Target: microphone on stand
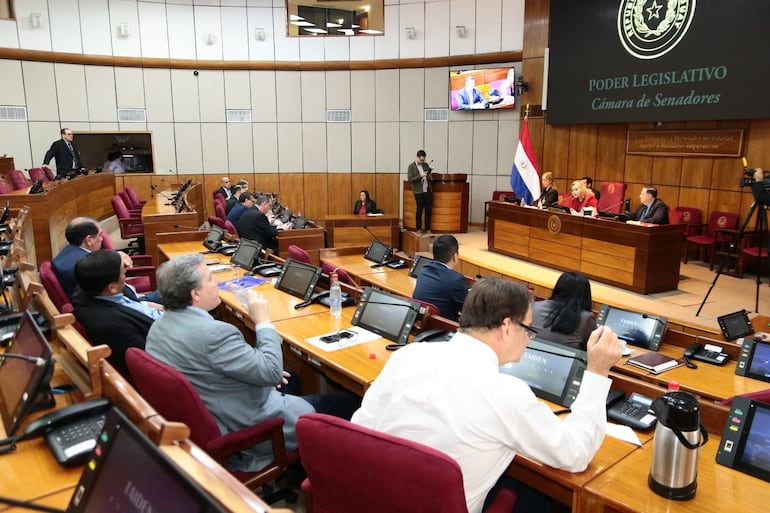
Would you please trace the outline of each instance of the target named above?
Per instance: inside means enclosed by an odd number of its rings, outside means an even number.
[[[158,190],[158,188],[156,185],[152,184],[153,185],[150,185],[151,190],[155,191],[158,195],[166,199],[171,200],[172,198],[163,192]]]
[[[21,354],[11,353],[0,353],[0,360],[5,359],[18,359],[33,363],[39,367],[45,366],[46,360],[40,357],[30,356]]]
[[[384,246],[390,246],[388,245],[383,243],[376,235],[376,234],[369,229],[368,226],[364,225],[363,227],[372,237],[375,241]],[[377,268],[387,264],[388,263],[392,261],[389,257],[388,259],[382,262],[376,263],[371,265],[370,267],[373,268]]]

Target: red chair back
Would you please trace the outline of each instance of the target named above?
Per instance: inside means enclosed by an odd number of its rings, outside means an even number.
[[[125,189],[129,197],[134,208],[140,208],[147,202],[141,200],[138,195],[134,187],[130,184],[125,186]]]
[[[569,206],[571,205],[572,197],[570,193],[568,192],[559,192],[558,195],[559,200],[558,201],[558,205],[563,206]]]
[[[692,207],[684,207],[680,206],[676,207],[675,211],[682,213],[682,224],[691,224],[693,225],[701,223],[702,216],[702,212],[700,209]],[[670,213],[671,216],[671,210]]]
[[[329,262],[322,262],[322,272],[330,276],[333,272],[337,273],[339,281],[357,289],[359,288],[359,286],[344,269],[339,268]]]
[[[135,385],[142,396],[167,420],[185,423],[191,430],[191,440],[205,450],[209,441],[222,435],[215,420],[195,389],[186,377],[176,369],[158,360],[145,351],[137,348],[129,348],[126,353],[126,363]]]
[[[288,254],[289,258],[302,262],[309,264],[314,265],[310,256],[305,250],[298,246],[294,245],[290,245],[288,248]]]
[[[208,216],[208,220],[209,224],[213,226],[217,226],[225,230],[227,230],[225,223],[225,220],[215,216]]]
[[[706,232],[707,236],[714,237],[716,230],[721,229],[732,229],[736,227],[738,220],[738,215],[734,213],[723,212],[719,211],[715,211],[710,214]]]
[[[227,218],[226,211],[224,204],[223,204],[219,202],[215,202],[215,215],[223,220]]]
[[[70,299],[65,292],[62,287],[50,261],[43,261],[39,267],[39,273],[41,281],[49,297],[59,311],[60,312],[64,312],[64,308],[66,304],[70,303]]]
[[[111,201],[115,214],[120,220],[121,218],[125,219],[130,217],[129,211],[125,203],[119,195],[115,195],[111,197]]]
[[[237,230],[231,221],[225,219],[224,222],[224,227],[226,231],[232,235],[237,236],[238,236],[238,234]]]
[[[128,209],[133,209],[133,205],[128,194],[124,189],[118,191],[117,195],[122,199],[124,204],[127,208]]]
[[[31,182],[26,178],[21,170],[16,169],[8,171],[8,177],[16,190],[23,189],[30,186]]]
[[[623,210],[623,204],[625,197],[627,186],[627,184],[620,182],[603,182],[601,190],[600,197],[598,201],[598,208],[600,212],[621,213]]]
[[[45,183],[50,181],[46,175],[42,168],[30,168],[28,171],[29,176],[31,181],[43,180]]]
[[[421,444],[366,428],[332,416],[320,414],[307,414],[300,417],[295,426],[300,455],[307,477],[302,485],[309,508],[314,513],[409,513],[417,512],[467,513],[462,473],[458,463],[444,453]],[[512,510],[515,497],[512,493],[506,497],[509,501],[507,512]]]
[[[683,224],[682,219],[683,221],[683,212],[675,209],[676,210],[669,210],[669,224]]]
[[[512,191],[502,191],[498,190],[494,191],[492,197],[493,201],[504,201],[507,199],[516,199],[516,194]]]
[[[45,174],[48,179],[48,181],[52,181],[55,179],[55,175],[51,169],[46,165],[45,164],[42,168]]]
[[[11,193],[13,189],[12,185],[8,183],[5,179],[0,179],[0,194],[6,194]]]

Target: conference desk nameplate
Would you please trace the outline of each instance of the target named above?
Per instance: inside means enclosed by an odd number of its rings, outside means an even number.
[[[518,206],[502,202],[490,202],[489,210],[488,247],[492,251],[560,270],[580,272],[595,280],[644,294],[677,289],[682,248],[681,228],[675,225],[657,226],[642,226],[580,216],[574,216]]]

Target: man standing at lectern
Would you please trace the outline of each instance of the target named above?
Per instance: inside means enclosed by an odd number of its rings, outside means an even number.
[[[74,135],[71,129],[67,128],[61,128],[61,139],[54,142],[45,155],[43,162],[44,165],[48,165],[52,158],[56,160],[57,175],[67,175],[70,171],[80,169],[82,165],[80,154],[77,147],[73,141]]]
[[[416,203],[416,231],[421,233],[423,224],[422,222],[423,212],[425,212],[425,229],[424,234],[431,235],[430,225],[431,221],[432,205],[431,168],[426,162],[426,152],[422,149],[417,152],[415,161],[408,166],[407,179],[411,184]]]

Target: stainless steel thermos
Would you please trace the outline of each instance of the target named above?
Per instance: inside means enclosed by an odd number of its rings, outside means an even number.
[[[708,441],[708,434],[700,422],[700,413],[697,399],[687,392],[675,391],[663,395],[653,400],[652,409],[658,420],[653,441],[653,456],[648,481],[649,487],[656,493],[668,499],[685,500],[693,498],[697,487],[699,448]]]

